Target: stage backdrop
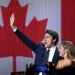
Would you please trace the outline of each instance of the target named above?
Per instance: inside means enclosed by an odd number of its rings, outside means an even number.
[[[68,40],[73,42],[74,44],[75,42],[75,0],[0,0],[0,75],[11,75],[9,74],[13,71],[25,71],[26,67],[25,68],[26,64],[34,63],[35,55],[28,47],[21,42],[13,32],[11,28],[10,27],[10,17],[13,12],[15,15],[15,25],[25,34],[36,43],[38,44],[43,38],[44,31],[47,29],[51,29],[57,31],[60,37],[59,40],[60,40],[59,43],[62,40]]]

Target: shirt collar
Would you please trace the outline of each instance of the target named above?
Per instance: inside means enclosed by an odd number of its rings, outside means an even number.
[[[46,48],[46,50],[48,50],[52,51],[56,49],[56,46],[55,46],[51,48]]]

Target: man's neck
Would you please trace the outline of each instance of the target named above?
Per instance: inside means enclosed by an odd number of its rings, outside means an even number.
[[[53,46],[47,49],[51,50],[57,48],[55,47],[57,46]]]

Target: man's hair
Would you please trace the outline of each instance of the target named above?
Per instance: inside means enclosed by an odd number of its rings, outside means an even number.
[[[59,38],[58,33],[52,30],[47,29],[45,32],[46,33],[47,33],[52,36],[53,40],[57,39],[56,40],[56,42],[55,40],[54,45],[57,45]]]
[[[67,50],[65,49],[70,50],[73,44],[72,42],[68,41],[62,41],[61,44],[64,48],[65,50]]]

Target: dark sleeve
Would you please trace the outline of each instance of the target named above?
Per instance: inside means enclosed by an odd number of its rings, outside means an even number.
[[[18,29],[17,29],[15,33],[19,38],[22,42],[35,52],[36,48],[37,50],[38,45],[31,40]]]

